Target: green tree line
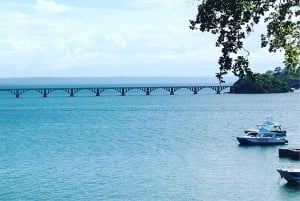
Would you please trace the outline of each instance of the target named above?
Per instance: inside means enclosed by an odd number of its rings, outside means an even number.
[[[300,81],[300,67],[298,67],[295,71],[291,71],[287,68],[281,69],[280,67],[276,67],[273,71],[267,71],[266,73],[262,74],[256,74],[255,79],[249,76],[244,76],[246,77],[241,78],[236,82],[234,84],[231,91],[233,93],[279,93],[290,92],[291,88],[288,84],[295,83],[299,83]]]

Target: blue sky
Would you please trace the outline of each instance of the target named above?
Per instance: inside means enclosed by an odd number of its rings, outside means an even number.
[[[220,52],[215,46],[215,38],[209,34],[189,30],[189,19],[193,19],[196,14],[197,5],[192,1],[186,0],[73,0],[1,0],[0,5],[0,77],[81,76],[214,76],[218,69],[217,63]],[[252,69],[257,72],[264,72],[277,66],[282,66],[283,53],[269,54],[266,49],[260,49],[259,38],[262,28],[258,27],[257,31],[248,38],[247,49],[251,50],[250,60]]]

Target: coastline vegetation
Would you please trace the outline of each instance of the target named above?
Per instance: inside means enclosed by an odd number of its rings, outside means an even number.
[[[292,91],[291,87],[292,88],[299,88],[300,78],[300,67],[298,67],[295,71],[291,71],[287,68],[281,69],[280,67],[276,67],[273,71],[267,71],[266,73],[262,74],[256,74],[254,80],[251,76],[246,76],[242,78],[235,82],[231,90],[231,93],[283,93]],[[295,87],[292,85],[296,83]]]

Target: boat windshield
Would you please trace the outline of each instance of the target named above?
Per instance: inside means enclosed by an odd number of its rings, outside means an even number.
[[[276,125],[278,124],[274,125],[276,124],[269,125],[271,124],[258,124],[257,126],[258,130],[263,129],[261,128],[266,129],[270,131],[275,131],[273,130],[277,131],[281,131],[282,129],[281,130],[281,125]]]

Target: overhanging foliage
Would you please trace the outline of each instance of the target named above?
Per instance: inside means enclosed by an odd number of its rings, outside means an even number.
[[[215,46],[221,47],[221,55],[219,59],[219,71],[216,75],[220,82],[224,82],[222,77],[231,71],[237,76],[242,78],[246,75],[254,79],[255,74],[250,67],[248,57],[250,53],[244,46],[244,41],[247,35],[251,33],[255,25],[262,21],[265,23],[267,29],[266,33],[261,35],[261,47],[268,47],[269,52],[275,52],[278,50],[283,50],[285,55],[284,64],[289,70],[294,71],[296,67],[300,62],[300,18],[300,0],[202,0],[198,8],[198,12],[195,20],[190,20],[190,28],[193,30],[199,30],[203,32],[209,32],[218,36]]]

